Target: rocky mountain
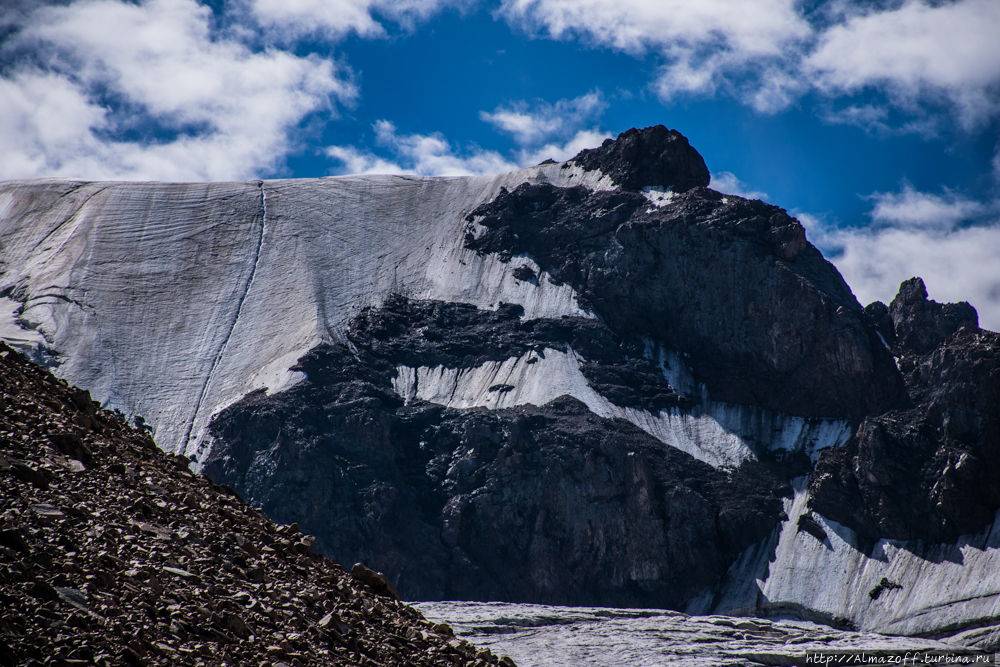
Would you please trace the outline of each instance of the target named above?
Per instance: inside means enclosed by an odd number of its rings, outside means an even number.
[[[710,190],[706,164],[682,135],[661,126],[628,132],[565,163],[550,163],[500,176],[450,179],[376,176],[226,184],[138,184],[37,181],[0,183],[1,289],[14,315],[5,326],[32,355],[128,415],[141,415],[162,448],[183,454],[283,523],[299,522],[323,552],[383,570],[407,599],[456,599],[673,608],[695,613],[783,614],[861,629],[989,643],[1000,613],[998,430],[1000,383],[997,334],[979,329],[972,306],[931,302],[918,278],[903,284],[894,302],[861,307],[839,274],[808,241],[801,225],[781,208]]]
[[[89,393],[65,384],[0,342],[0,519],[0,663],[7,665],[302,665],[453,665],[513,667],[513,662],[455,638],[448,625],[428,622],[421,613],[399,601],[398,593],[382,576],[358,563],[350,573],[314,551],[314,537],[301,534],[297,525],[277,526],[243,501],[235,490],[188,471],[188,459],[159,451],[146,431],[132,427],[91,400]]]

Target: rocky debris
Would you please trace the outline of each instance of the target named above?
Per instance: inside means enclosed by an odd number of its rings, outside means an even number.
[[[315,540],[293,525],[279,526],[242,501],[232,489],[189,471],[186,459],[161,452],[146,432],[131,426],[8,347],[0,344],[0,566],[0,663],[8,665],[247,665],[266,667],[317,665],[462,665],[479,667],[511,663],[454,637],[449,628],[427,621],[419,612],[400,602],[386,579],[374,573],[357,578],[313,551]]]
[[[533,269],[526,265],[516,267],[512,272],[513,277],[521,281],[530,281],[536,279],[536,275]]]
[[[825,531],[814,518],[809,514],[804,514],[799,517],[797,524],[797,528],[799,532],[805,532],[811,535],[821,542],[827,541],[828,537]]]
[[[642,129],[631,128],[614,139],[606,139],[600,148],[583,150],[566,164],[576,164],[588,171],[598,170],[610,177],[618,187],[632,192],[650,187],[683,192],[695,187],[708,187],[710,180],[710,173],[702,157],[679,132],[658,125]]]
[[[602,344],[579,342],[581,349],[622,355],[608,330],[593,320],[520,321],[513,310],[479,311],[468,306],[396,299],[359,317],[349,328],[353,351],[342,345],[313,348],[296,366],[307,378],[288,390],[269,396],[259,392],[221,412],[211,425],[215,446],[205,469],[213,478],[230,484],[279,521],[297,521],[317,538],[317,547],[346,562],[361,561],[387,574],[407,599],[468,599],[627,606],[677,606],[719,577],[743,549],[766,537],[783,516],[781,498],[792,493],[786,480],[809,471],[809,459],[801,454],[785,459],[763,457],[731,471],[717,470],[658,440],[629,423],[599,418],[577,400],[565,396],[540,407],[528,405],[503,410],[451,409],[418,401],[405,406],[391,387],[396,363],[465,365],[491,355],[501,358],[591,334]]]
[[[644,196],[636,193],[525,183],[471,212],[465,247],[506,259],[528,253],[555,281],[570,283],[580,295],[581,303],[595,312],[617,337],[648,337],[684,354],[698,382],[706,383],[713,399],[753,406],[797,416],[858,419],[900,405],[906,397],[901,378],[871,319],[867,317],[838,272],[806,239],[802,226],[778,207],[697,187],[675,196],[663,207],[651,206]]]
[[[908,393],[909,406],[864,418],[846,448],[824,451],[810,481],[811,507],[822,515],[850,527],[869,540],[883,538],[951,543],[961,535],[978,532],[991,523],[1000,503],[1000,334],[979,329],[975,311],[967,304],[941,304],[928,300],[922,280],[915,278],[905,282],[889,307],[876,303],[866,309],[880,317],[880,328],[893,325],[886,338],[890,343]]]

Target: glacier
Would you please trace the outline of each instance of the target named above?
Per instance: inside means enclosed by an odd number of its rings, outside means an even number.
[[[836,664],[901,664],[909,653],[907,664],[934,664],[914,661],[919,656],[937,655],[940,661],[976,658],[976,652],[960,644],[927,638],[891,637],[870,632],[834,629],[822,624],[788,618],[764,619],[742,619],[716,615],[696,616],[656,609],[617,609],[497,603],[456,602],[428,602],[415,605],[432,621],[448,623],[458,635],[499,655],[510,655],[519,667],[695,667],[751,667],[759,665],[805,665],[807,654],[821,654]],[[979,652],[980,661],[992,660],[992,656]]]
[[[30,339],[60,352],[56,372],[74,384],[85,386],[108,407],[143,417],[163,449],[204,458],[210,445],[204,433],[211,416],[253,390],[279,391],[297,380],[289,369],[301,355],[322,342],[342,341],[344,324],[366,306],[378,305],[390,294],[470,303],[488,309],[504,302],[523,305],[526,317],[586,316],[568,285],[556,285],[544,278],[526,283],[511,276],[519,265],[533,265],[529,257],[506,263],[464,248],[465,216],[502,189],[527,181],[568,185],[601,179],[593,172],[544,165],[494,177],[447,178],[380,176],[201,184],[141,183],[94,183],[60,180],[11,181],[0,184],[0,232],[3,236],[1,294],[19,304],[21,326],[6,325],[5,340]]]

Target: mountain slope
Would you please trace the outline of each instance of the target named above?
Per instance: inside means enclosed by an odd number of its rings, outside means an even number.
[[[330,554],[363,559],[398,581],[404,596],[725,609],[750,613],[791,612],[878,630],[948,633],[1000,619],[996,549],[987,530],[1000,506],[997,470],[996,335],[978,329],[972,307],[931,303],[916,283],[907,283],[891,306],[861,304],[783,209],[709,190],[705,162],[680,134],[661,126],[628,132],[571,160],[489,178],[354,177],[238,184],[87,184],[52,181],[0,183],[3,204],[0,294],[20,303],[19,321],[47,341],[32,352],[129,415],[142,414],[164,448],[193,456],[214,477],[231,485],[280,521],[299,521]],[[879,581],[877,561],[897,576],[948,581],[902,603],[891,593],[870,598]],[[978,544],[957,571],[927,554],[961,551]],[[898,564],[886,561],[886,539],[903,551]]]
[[[254,664],[389,665],[513,665],[454,637],[447,626],[427,622],[418,611],[406,606],[378,574],[357,565],[351,574],[313,551],[314,538],[301,534],[296,525],[278,526],[244,503],[233,490],[187,470],[187,460],[158,450],[145,431],[135,429],[90,400],[89,393],[66,385],[0,342],[0,508],[3,512],[0,530],[0,662],[7,665],[169,665]]]

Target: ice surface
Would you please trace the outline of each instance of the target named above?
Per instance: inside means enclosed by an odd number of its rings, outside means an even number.
[[[501,362],[489,362],[475,368],[419,367],[398,366],[393,389],[407,401],[418,399],[455,408],[485,407],[495,409],[527,404],[540,406],[566,393],[586,404],[591,411],[603,417],[625,419],[662,441],[716,467],[734,467],[766,450],[804,451],[814,459],[826,447],[842,445],[850,436],[849,423],[830,420],[807,420],[744,406],[708,401],[688,412],[677,408],[652,413],[638,407],[624,407],[613,404],[590,387],[580,368],[580,361],[571,348],[568,352],[547,348],[540,353],[532,351],[520,358],[513,357]],[[673,358],[673,378],[690,377],[679,358]]]
[[[948,627],[952,633],[1000,617],[1000,512],[982,533],[962,537],[955,545],[881,540],[867,554],[854,531],[816,514],[812,515],[828,536],[824,543],[797,527],[800,515],[808,513],[808,496],[803,478],[795,481],[795,497],[785,502],[788,518],[778,530],[776,548],[773,542],[750,548],[730,570],[712,605],[706,597],[693,604],[687,611],[741,614],[770,609],[806,607],[825,616],[849,619],[862,630],[903,635],[929,634]],[[875,600],[869,594],[884,578],[903,587],[885,591]]]
[[[25,352],[30,352],[45,344],[45,339],[37,330],[25,327],[18,321],[17,312],[21,304],[5,297],[0,297],[0,340],[6,341],[10,346]]]
[[[5,315],[3,337],[19,345],[47,344],[61,355],[56,374],[90,390],[97,399],[130,415],[143,415],[162,448],[205,457],[205,429],[212,415],[254,389],[282,390],[302,378],[288,370],[299,356],[319,343],[342,340],[344,326],[362,307],[381,304],[390,294],[464,302],[491,309],[503,301],[523,305],[526,317],[591,316],[579,307],[569,285],[553,285],[542,271],[537,280],[519,281],[510,274],[523,263],[540,272],[530,257],[514,257],[508,264],[464,249],[465,217],[479,205],[524,182],[610,187],[600,173],[544,165],[498,176],[462,178],[371,176],[233,183],[101,183],[59,180],[0,182],[0,262],[3,266],[0,287],[38,330],[26,333]]]
[[[431,621],[448,623],[458,635],[499,655],[509,655],[519,667],[717,667],[721,665],[802,665],[807,652],[862,651],[956,651],[956,645],[930,639],[889,637],[863,632],[842,631],[804,621],[730,618],[718,616],[691,617],[675,612],[651,609],[617,609],[472,602],[427,602],[414,605]]]

